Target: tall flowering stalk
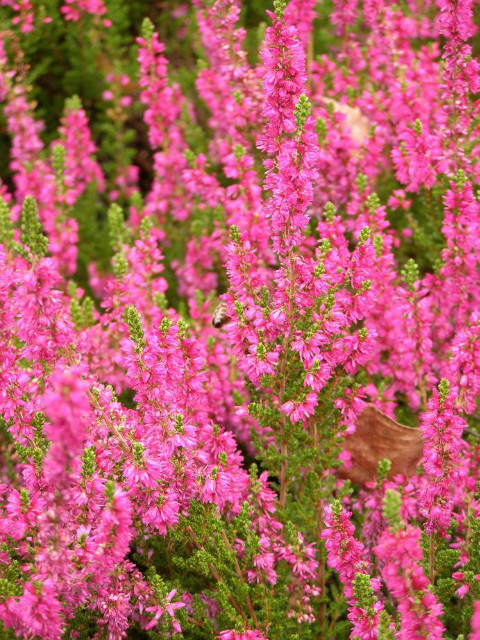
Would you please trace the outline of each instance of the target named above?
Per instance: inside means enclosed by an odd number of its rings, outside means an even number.
[[[428,407],[429,411],[423,414],[421,427],[424,444],[424,466],[430,480],[425,489],[422,506],[427,519],[426,528],[427,533],[438,532],[445,535],[450,523],[452,511],[452,502],[454,485],[460,465],[459,460],[464,443],[462,436],[465,425],[455,406],[455,397],[450,392],[447,379],[442,379],[438,389],[434,391]]]
[[[381,574],[388,590],[398,603],[398,612],[400,616],[400,630],[396,636],[402,640],[409,638],[422,638],[426,636],[440,640],[444,637],[444,627],[441,621],[442,607],[428,588],[429,582],[419,564],[422,558],[422,554],[419,544],[420,530],[407,524],[407,528],[396,531],[384,531],[375,549],[375,554],[382,563]]]
[[[179,197],[175,194],[181,187],[179,180],[186,163],[184,152],[186,147],[182,130],[179,120],[182,109],[183,99],[178,84],[169,85],[167,74],[167,60],[163,55],[164,45],[160,42],[151,22],[144,20],[141,37],[137,39],[139,50],[141,101],[146,107],[144,118],[148,128],[149,143],[155,152],[154,159],[155,180],[148,199],[146,208],[148,215],[163,217],[167,211],[175,218],[181,220],[188,216],[189,212],[185,204],[185,198]]]
[[[340,502],[335,502],[327,507],[325,513],[325,528],[322,534],[325,542],[329,566],[338,572],[349,607],[348,618],[353,626],[351,637],[357,637],[363,640],[372,640],[378,636],[379,615],[383,608],[383,604],[377,600],[373,591],[368,571],[368,563],[365,559],[366,551],[362,543],[354,538],[355,527],[350,520],[351,513],[342,508]]]

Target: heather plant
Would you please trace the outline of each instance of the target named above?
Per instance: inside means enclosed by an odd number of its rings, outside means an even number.
[[[234,0],[153,3],[112,0],[0,0],[0,514],[0,636],[6,638],[84,639],[301,640],[480,639],[480,413],[480,217],[478,155],[480,148],[478,39],[473,0],[350,1],[274,0],[274,4]],[[422,439],[422,455],[415,468],[394,472],[394,454],[375,460],[376,444],[366,430],[363,444],[378,469],[363,483],[355,482],[358,460],[350,444],[365,408]]]

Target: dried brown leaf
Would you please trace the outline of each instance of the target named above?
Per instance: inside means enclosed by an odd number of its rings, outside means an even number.
[[[351,455],[352,461],[352,467],[348,469],[343,466],[339,471],[339,476],[359,483],[374,480],[376,476],[378,463],[382,459],[389,459],[392,464],[390,477],[401,472],[407,476],[414,473],[423,452],[422,434],[419,429],[406,426],[395,421],[371,405],[368,405],[356,421],[356,431],[352,434],[345,436],[344,447]]]
[[[345,114],[345,121],[350,130],[350,134],[353,140],[362,145],[368,138],[370,130],[370,125],[369,121],[359,108],[340,103],[334,99],[322,97],[322,100],[332,105],[335,112],[339,112]]]

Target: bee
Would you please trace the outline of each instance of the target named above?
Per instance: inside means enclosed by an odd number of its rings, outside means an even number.
[[[216,328],[220,328],[227,323],[231,319],[228,315],[227,310],[226,303],[222,301],[216,308],[213,313],[212,318],[212,325]]]

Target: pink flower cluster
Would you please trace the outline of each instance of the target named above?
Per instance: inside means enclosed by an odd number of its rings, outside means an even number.
[[[0,32],[0,101],[10,145],[9,172],[0,186],[0,622],[18,638],[78,638],[93,623],[96,638],[123,639],[134,627],[154,635],[205,633],[223,640],[275,640],[284,624],[285,636],[415,640],[419,638],[480,637],[480,544],[479,450],[480,341],[479,64],[470,41],[476,34],[471,0],[334,1],[329,28],[337,49],[315,56],[316,3],[276,0],[256,57],[249,54],[238,0],[193,1],[191,11],[198,27],[195,44],[203,52],[195,82],[185,82],[151,22],[146,20],[135,43],[139,77],[106,66],[104,99],[129,123],[142,113],[151,181],[142,179],[140,168],[120,158],[113,172],[101,164],[105,150],[90,129],[88,112],[75,95],[67,101],[54,142],[48,146],[25,71],[21,44]],[[344,481],[352,457],[344,447],[366,405],[418,429],[424,449],[415,471],[391,474],[385,459],[362,488]],[[83,197],[91,191],[96,199],[88,215],[109,220],[109,238],[101,238],[106,259],[83,265],[81,249],[88,249]],[[68,0],[59,9],[69,23],[106,15],[108,2]],[[35,29],[34,3],[1,1],[12,13],[12,27],[25,35]]]

